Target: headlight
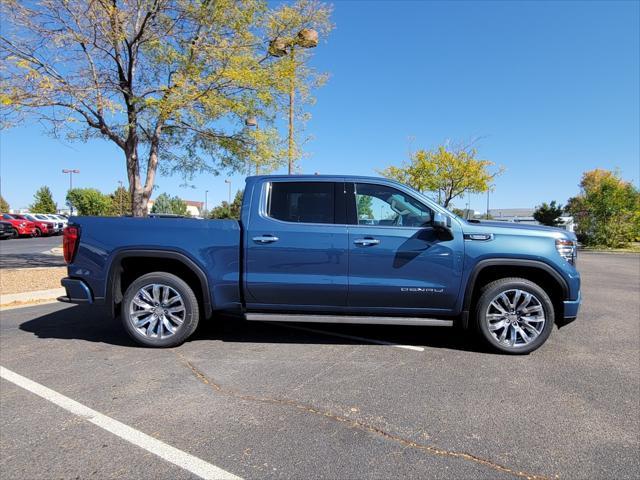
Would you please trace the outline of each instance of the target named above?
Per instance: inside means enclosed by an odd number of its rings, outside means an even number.
[[[564,239],[557,239],[555,242],[556,249],[561,256],[571,264],[575,266],[577,258],[577,242],[572,240]]]
[[[22,222],[18,225],[22,228],[24,228],[27,224],[26,222]]]

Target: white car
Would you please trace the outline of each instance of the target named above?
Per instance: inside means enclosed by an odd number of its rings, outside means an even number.
[[[45,217],[41,219],[44,221],[51,221],[55,222],[56,228],[56,233],[58,234],[62,233],[62,231],[67,225],[68,221],[57,215],[51,214],[35,214],[36,218]]]
[[[68,223],[68,219],[65,217],[61,215],[56,214],[52,214],[52,216],[59,220],[59,221],[63,223],[64,227],[66,227]]]

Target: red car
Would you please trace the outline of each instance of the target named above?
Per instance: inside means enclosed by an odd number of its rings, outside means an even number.
[[[11,223],[13,230],[13,237],[16,238],[19,236],[35,236],[36,232],[36,224],[30,221],[18,219],[7,213],[0,214],[0,219],[7,222]]]
[[[11,216],[19,220],[23,220],[29,222],[35,223],[35,236],[37,237],[45,235],[53,235],[55,230],[55,224],[53,221],[49,222],[40,220],[35,217],[31,215],[15,214],[11,214]]]

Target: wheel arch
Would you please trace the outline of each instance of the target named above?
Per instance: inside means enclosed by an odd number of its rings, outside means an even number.
[[[212,301],[208,278],[203,270],[197,263],[184,253],[175,250],[155,249],[126,249],[117,251],[111,259],[108,271],[105,301],[110,303],[112,312],[114,314],[124,295],[124,291],[133,280],[143,274],[155,271],[166,271],[178,276],[188,283],[193,290],[201,305],[202,311],[207,319],[212,315]]]
[[[463,311],[468,313],[464,317],[468,317],[478,298],[482,286],[496,279],[511,277],[521,277],[534,282],[544,289],[550,297],[554,306],[556,320],[563,317],[563,301],[569,296],[569,287],[567,281],[551,266],[541,261],[522,259],[488,259],[477,262],[467,281],[463,303]]]

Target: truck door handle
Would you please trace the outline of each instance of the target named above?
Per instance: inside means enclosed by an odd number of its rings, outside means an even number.
[[[363,238],[354,240],[354,244],[362,246],[372,246],[380,244],[380,240],[372,238],[368,237],[370,238]]]
[[[278,241],[279,239],[278,237],[271,235],[264,235],[260,236],[257,236],[252,238],[253,241],[261,244],[272,243]]]

